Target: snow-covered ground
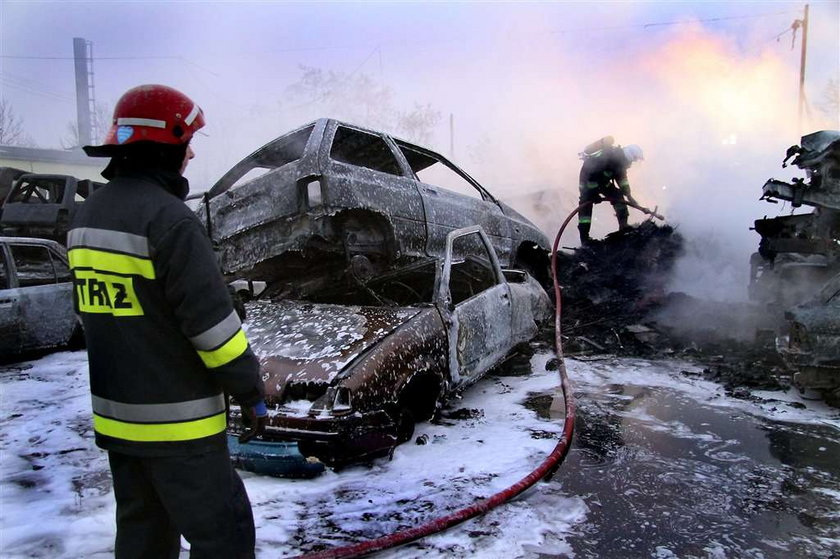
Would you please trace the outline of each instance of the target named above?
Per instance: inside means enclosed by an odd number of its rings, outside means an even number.
[[[579,405],[578,431],[571,455],[552,480],[541,482],[516,500],[446,532],[380,555],[384,557],[476,556],[498,558],[563,556],[714,557],[832,556],[840,551],[840,415],[819,403],[802,401],[794,394],[762,393],[763,404],[728,398],[719,385],[699,379],[686,363],[608,358],[592,361],[566,361]],[[284,557],[384,535],[400,528],[411,527],[490,495],[521,479],[551,451],[563,423],[546,412],[558,380],[548,351],[538,348],[529,364],[518,359],[476,385],[451,407],[466,410],[455,419],[418,425],[415,436],[425,435],[428,444],[403,444],[392,457],[306,480],[281,480],[242,472],[253,505],[257,527],[258,557]],[[93,445],[85,352],[59,352],[35,361],[0,367],[0,556],[5,557],[106,557],[112,554],[115,512],[105,453]]]

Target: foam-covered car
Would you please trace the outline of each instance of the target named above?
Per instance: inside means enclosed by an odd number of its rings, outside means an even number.
[[[260,357],[269,412],[268,427],[262,441],[297,441],[304,456],[314,456],[330,464],[383,454],[412,436],[415,422],[430,418],[439,405],[483,376],[518,345],[536,336],[538,324],[551,316],[551,303],[541,285],[524,271],[501,268],[488,236],[477,225],[448,233],[442,257],[426,257],[352,287],[342,286],[310,296],[305,300],[256,300],[248,304],[247,332],[252,346]],[[231,421],[231,435],[239,433],[238,421]]]
[[[549,240],[533,223],[499,200],[466,173],[438,153],[388,135],[330,119],[321,119],[288,133],[263,146],[230,169],[205,195],[197,210],[219,251],[223,270],[229,277],[267,281],[269,294],[305,295],[339,283],[352,284],[403,266],[413,260],[442,255],[447,233],[461,227],[480,225],[486,233],[500,262],[505,266],[527,270],[540,281],[548,280]]]
[[[0,355],[7,358],[29,351],[63,346],[82,341],[81,326],[74,312],[72,297],[73,285],[64,248],[57,242],[45,239],[21,237],[0,237]]]

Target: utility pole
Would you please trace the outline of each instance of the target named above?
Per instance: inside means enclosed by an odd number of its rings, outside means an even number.
[[[793,22],[792,28],[795,35],[797,28],[802,28],[801,54],[800,63],[799,93],[798,118],[800,136],[802,132],[802,124],[803,114],[806,106],[805,89],[805,77],[807,50],[808,24],[809,16],[809,5],[805,4],[803,19],[798,19]]]

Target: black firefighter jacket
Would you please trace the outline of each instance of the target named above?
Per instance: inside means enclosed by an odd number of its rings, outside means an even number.
[[[74,276],[76,309],[82,318],[88,349],[94,425],[97,446],[128,454],[152,456],[193,454],[224,447],[226,422],[224,391],[234,396],[243,405],[254,405],[264,393],[257,360],[249,346],[223,280],[212,247],[199,220],[177,196],[187,191],[186,180],[178,174],[164,171],[121,171],[108,185],[93,193],[78,211],[68,236],[68,256]]]

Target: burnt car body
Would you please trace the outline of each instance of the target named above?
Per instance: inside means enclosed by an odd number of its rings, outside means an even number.
[[[298,441],[302,453],[334,465],[368,456],[381,455],[412,436],[415,421],[428,419],[446,399],[478,380],[517,346],[536,335],[539,323],[551,317],[551,303],[541,285],[523,270],[501,270],[490,240],[477,225],[447,234],[443,257],[418,260],[352,288],[339,285],[331,292],[321,292],[305,301],[251,301],[246,326],[251,344],[261,359],[270,419],[263,441]]]
[[[29,351],[64,346],[81,339],[81,327],[74,311],[72,299],[72,281],[64,248],[53,240],[21,237],[0,237],[0,353],[4,357],[11,357]]]
[[[320,119],[273,140],[234,166],[207,192],[198,211],[220,253],[223,271],[231,278],[266,280],[269,295],[307,295],[337,282],[352,283],[374,277],[418,259],[442,255],[447,233],[458,228],[479,224],[487,234],[502,265],[527,270],[540,281],[548,281],[548,239],[534,224],[500,201],[464,172],[439,154],[388,135],[330,119]]]
[[[0,191],[6,191],[0,214],[0,229],[3,235],[26,236],[50,239],[65,243],[70,223],[77,209],[92,192],[105,185],[91,180],[80,180],[70,175],[28,173],[12,168],[0,168]]]
[[[780,338],[779,351],[786,363],[797,371],[794,376],[794,383],[802,389],[811,389],[823,392],[828,402],[834,405],[840,405],[840,273],[828,282],[814,299],[793,309],[786,314],[790,326],[788,335]]]
[[[761,199],[774,203],[780,200],[791,203],[792,207],[811,206],[812,212],[755,220],[754,229],[761,237],[758,250],[751,258],[750,299],[786,309],[812,298],[824,283],[840,271],[840,131],[825,130],[802,136],[800,145],[789,147],[783,165],[791,164],[805,171],[806,179],[795,179],[790,183],[773,179],[767,180],[763,187]]]

